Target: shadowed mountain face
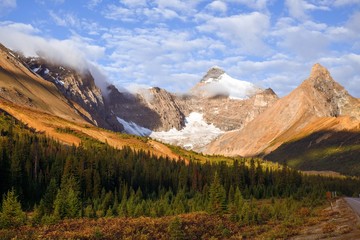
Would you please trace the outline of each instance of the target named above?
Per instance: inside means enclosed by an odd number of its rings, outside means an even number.
[[[266,159],[286,164],[291,167],[303,170],[329,170],[345,174],[356,175],[360,174],[359,156],[360,156],[360,131],[334,131],[328,130],[315,132],[303,138],[285,143],[269,154],[265,156]]]
[[[173,128],[177,129],[181,129],[184,125],[185,118],[178,105],[175,99],[175,96],[163,89],[157,88],[144,89],[134,94],[127,92],[121,92],[114,86],[109,86],[109,96],[105,99],[107,107],[112,114],[128,122],[132,122],[139,126],[152,130],[159,131],[166,131]]]
[[[29,57],[27,58],[20,56],[20,60],[36,75],[40,76],[44,79],[54,84],[64,97],[66,97],[72,105],[72,107],[78,110],[86,120],[97,126],[112,129],[111,125],[107,121],[107,115],[104,104],[103,96],[101,91],[95,84],[94,79],[89,71],[79,72],[66,66],[61,66],[47,62],[46,59]]]

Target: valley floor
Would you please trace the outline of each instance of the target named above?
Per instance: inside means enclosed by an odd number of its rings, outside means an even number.
[[[283,221],[270,221],[265,224],[248,226],[242,226],[233,222],[226,216],[221,217],[202,213],[183,214],[176,217],[172,216],[159,218],[139,217],[141,218],[111,218],[66,220],[56,224],[50,225],[31,227],[33,226],[25,226],[18,229],[0,230],[1,239],[117,239],[291,239],[295,240],[312,239],[360,239],[360,226],[358,217],[343,199],[334,200],[332,209],[326,205],[312,212],[313,213],[303,217],[301,222],[297,223],[287,223]],[[307,215],[305,211],[302,215]]]

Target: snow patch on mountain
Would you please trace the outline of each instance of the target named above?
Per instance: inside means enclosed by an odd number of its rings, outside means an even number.
[[[118,117],[117,118],[118,122],[122,124],[126,133],[141,136],[148,136],[150,135],[152,131],[149,129],[142,127],[131,121],[129,122],[125,121],[125,120]]]
[[[209,143],[224,132],[212,124],[208,124],[203,118],[203,114],[195,112],[193,112],[185,119],[185,127],[180,130],[174,128],[168,131],[156,132],[152,132],[149,136],[156,139],[170,144],[177,145],[183,147],[187,149],[198,149],[203,147]]]
[[[154,132],[149,129],[140,126],[133,122],[128,122],[121,118],[117,117],[117,119],[124,127],[125,133],[141,136],[148,136],[154,139],[167,143],[179,146],[189,150],[194,149],[199,149],[203,147],[220,135],[224,133],[223,131],[212,124],[208,124],[203,118],[203,114],[195,112],[192,112],[185,120],[185,127],[180,130],[173,128],[168,131]]]
[[[244,99],[248,98],[253,95],[257,92],[261,90],[260,88],[249,82],[238,80],[233,78],[224,72],[223,74],[216,78],[208,78],[202,83],[206,84],[201,87],[205,92],[209,94],[209,97],[219,95],[227,95],[231,99]]]

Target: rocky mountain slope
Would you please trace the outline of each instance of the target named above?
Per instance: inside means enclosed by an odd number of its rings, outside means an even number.
[[[248,82],[235,79],[226,74],[225,71],[216,66],[209,69],[209,70],[197,85],[190,90],[190,95],[178,98],[178,100],[183,107],[185,115],[187,115],[192,112],[198,112],[203,114],[206,122],[214,124],[217,127],[224,131],[228,131],[242,128],[268,107],[272,105],[278,98],[276,94],[270,89],[262,89]]]
[[[279,100],[258,116],[245,127],[241,130],[234,131],[226,133],[207,146],[205,150],[206,153],[215,154],[251,156],[262,154],[266,154],[274,150],[285,142],[292,140],[294,136],[301,133],[308,125],[322,117],[337,117],[343,115],[351,116],[354,119],[359,120],[360,116],[360,107],[359,99],[354,98],[340,85],[332,79],[328,70],[319,64],[314,64],[309,78],[287,96]]]
[[[165,90],[156,87],[148,89],[143,89],[136,94],[132,94],[128,92],[121,92],[114,86],[109,86],[109,97],[105,100],[108,109],[113,114],[124,121],[135,124],[153,131],[167,131],[173,128],[180,129],[184,126],[184,121],[185,117],[173,95]]]
[[[188,94],[179,95],[170,93],[163,89],[157,88],[143,89],[134,95],[127,93],[121,93],[112,85],[109,100],[109,107],[129,133],[147,136],[169,143],[196,150],[200,150],[204,146],[223,133],[223,132],[242,128],[268,107],[272,105],[278,98],[274,92],[270,89],[262,89],[248,82],[233,79],[218,67],[212,67],[205,75],[197,85],[192,88]]]
[[[78,145],[84,140],[95,139],[117,148],[122,148],[126,146],[136,150],[148,151],[157,156],[167,157],[178,160],[180,156],[176,154],[168,147],[156,141],[143,139],[136,137],[121,135],[115,132],[96,127],[96,123],[86,116],[93,116],[86,109],[88,104],[101,104],[101,100],[94,98],[90,101],[93,93],[82,92],[86,87],[82,85],[90,84],[87,87],[94,87],[90,91],[94,91],[98,88],[92,84],[91,81],[87,83],[79,80],[85,76],[69,76],[70,79],[57,77],[46,80],[39,75],[36,71],[43,71],[44,74],[52,76],[57,73],[55,70],[51,71],[50,66],[44,67],[39,67],[31,69],[17,54],[0,45],[0,112],[4,112],[12,116],[38,132],[43,132],[48,136],[70,145]],[[56,81],[68,82],[70,91],[78,86],[78,92],[68,93],[71,95],[64,94],[58,87]],[[81,100],[84,104],[84,109],[81,105]],[[66,72],[65,75],[74,73]],[[122,126],[116,120],[118,126]],[[76,99],[79,96],[82,100]],[[92,110],[95,111],[96,107]]]
[[[218,67],[212,67],[205,75],[197,85],[186,94],[176,94],[170,93],[163,89],[156,87],[148,89],[143,89],[134,94],[120,92],[113,86],[110,87],[110,96],[108,102],[109,107],[115,115],[127,122],[132,123],[156,132],[163,131],[168,131],[172,129],[180,130],[186,126],[185,118],[194,112],[202,114],[206,123],[211,124],[224,131],[238,129],[244,126],[278,99],[275,93],[270,89],[264,90],[248,82],[237,80],[230,77],[223,70]]]
[[[89,70],[78,71],[68,66],[61,66],[50,62],[44,59],[36,57],[24,57],[20,55],[21,61],[33,72],[48,81],[53,83],[63,96],[67,98],[74,108],[81,113],[86,120],[97,126],[117,131],[123,130],[121,126],[111,114],[107,110],[104,101],[104,96],[100,89],[95,85],[95,81]]]
[[[0,99],[25,107],[31,108],[40,111],[74,121],[85,122],[80,111],[74,108],[72,103],[59,92],[54,84],[45,80],[30,70],[16,57],[14,53],[0,45]]]

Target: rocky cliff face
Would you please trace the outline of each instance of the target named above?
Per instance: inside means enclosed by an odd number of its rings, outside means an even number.
[[[359,105],[359,100],[353,97],[339,84],[332,78],[328,70],[319,64],[315,64],[312,69],[310,76],[300,87],[310,91],[313,96],[318,99],[317,102],[322,103],[323,109],[321,116],[331,116],[335,117],[343,115],[348,115],[360,119],[359,112],[360,114]]]
[[[55,84],[57,88],[70,102],[75,109],[88,121],[94,124],[94,125],[113,130],[122,130],[121,126],[107,110],[105,106],[103,94],[99,88],[95,85],[95,81],[91,73],[87,70],[80,72],[67,66],[62,66],[55,64],[53,64],[46,60],[41,58],[27,57],[29,58],[21,57],[21,59],[30,70],[44,79]]]
[[[227,75],[223,70],[218,67],[214,67],[209,70],[198,84],[190,91],[189,95],[183,96],[176,99],[185,115],[195,112],[203,113],[205,121],[214,125],[224,131],[229,131],[237,129],[241,129],[245,126],[257,116],[279,99],[272,89],[262,89],[250,83],[234,79]]]
[[[10,102],[22,107],[37,110],[48,114],[55,115],[68,120],[82,123],[86,123],[77,109],[73,108],[73,104],[65,97],[61,94],[53,83],[45,80],[33,72],[22,62],[17,54],[0,45],[0,101]]]
[[[157,88],[144,89],[136,94],[132,94],[127,92],[119,92],[117,88],[113,86],[109,86],[110,91],[108,100],[106,100],[107,106],[114,115],[128,122],[132,122],[138,125],[154,131],[166,131],[173,128],[180,129],[184,126],[184,116],[179,107],[173,95],[163,89]]]
[[[185,117],[190,115],[190,113],[195,112],[203,114],[204,119],[207,123],[212,124],[223,131],[227,131],[242,128],[268,107],[274,103],[278,98],[274,92],[270,89],[263,90],[249,83],[230,78],[222,69],[213,66],[206,74],[198,84],[187,95],[180,95],[172,94],[163,89],[157,87],[139,90],[137,94],[132,94],[124,92],[120,92],[113,86],[110,87],[109,99],[106,100],[106,104],[113,114],[126,121],[135,123],[140,126],[147,128],[153,131],[167,131],[173,128],[179,130],[185,126]],[[211,88],[213,83],[224,86],[228,83],[237,85],[239,91],[234,94],[240,94],[243,98],[237,98],[230,96],[233,93],[222,87],[220,94],[211,92]]]
[[[205,153],[212,153],[228,155],[234,155],[251,156],[263,153],[267,153],[275,149],[283,143],[290,140],[294,136],[302,131],[310,123],[321,117],[334,117],[350,113],[352,117],[358,118],[360,109],[358,104],[358,100],[349,95],[346,90],[332,79],[328,70],[316,63],[311,72],[310,77],[306,80],[297,88],[287,96],[279,100],[272,106],[267,109],[241,130],[230,132],[225,134],[206,147]]]
[[[240,100],[242,99],[232,99],[226,96],[204,97],[193,96],[178,97],[177,100],[185,115],[195,112],[203,113],[206,122],[214,124],[215,126],[224,131],[229,131],[237,129],[241,129],[245,126],[257,116],[274,103],[278,98],[276,94],[270,89],[267,89],[254,95],[248,99]]]

